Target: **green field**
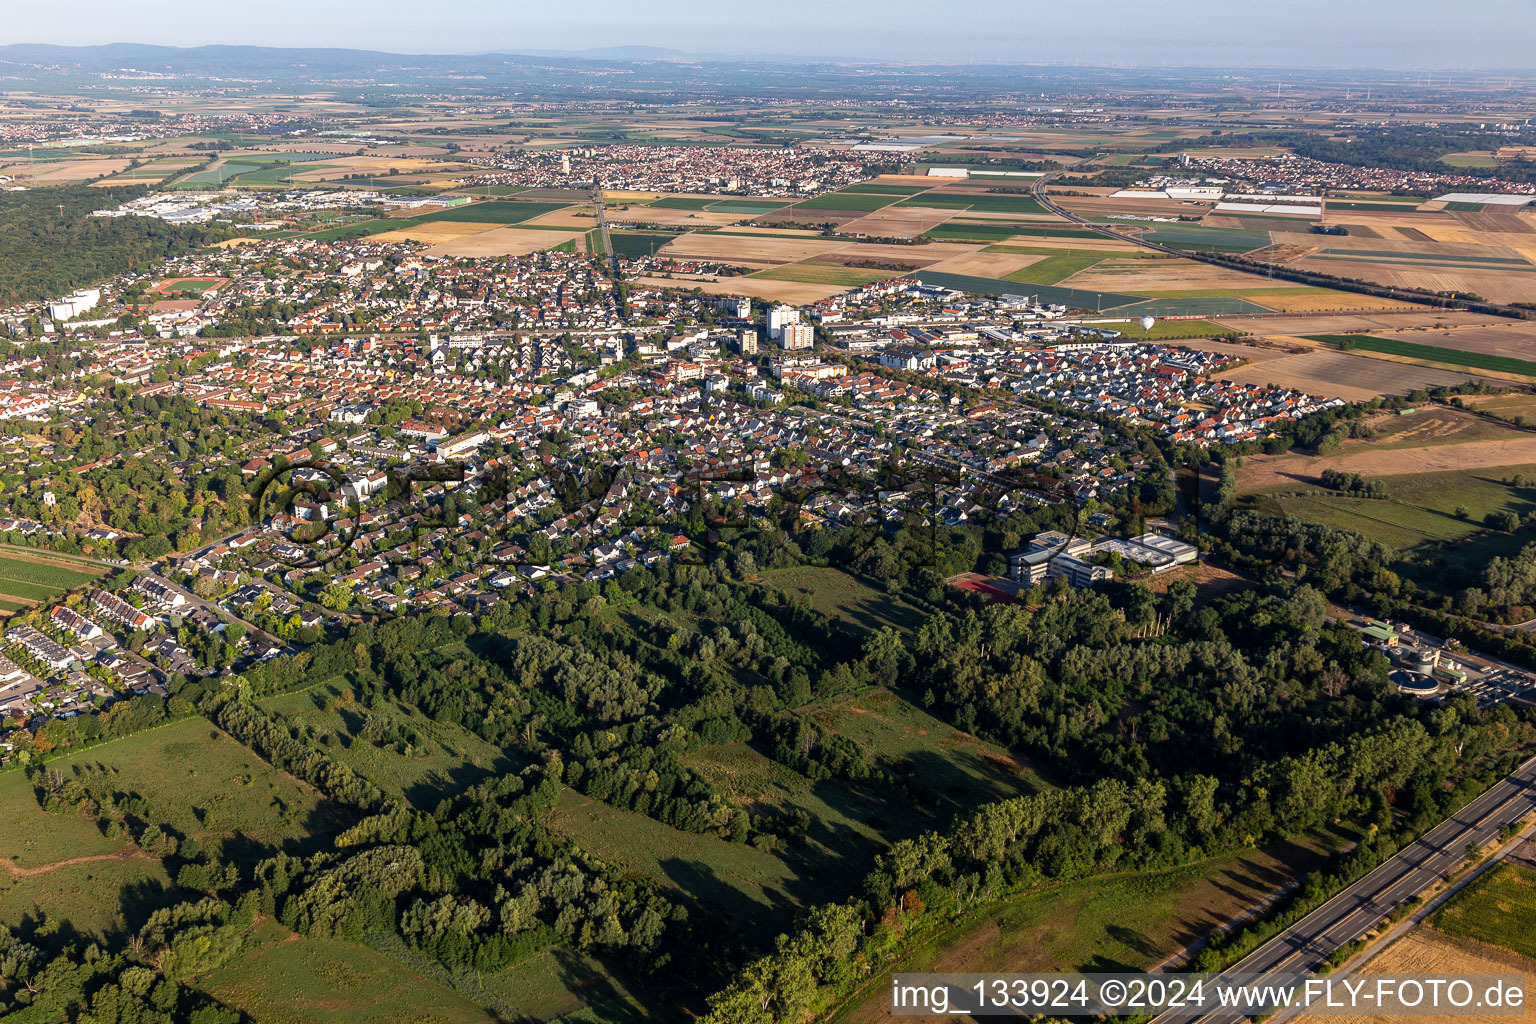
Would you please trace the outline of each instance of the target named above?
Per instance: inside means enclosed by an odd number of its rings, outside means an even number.
[[[888,195],[845,192],[833,192],[798,203],[794,208],[798,210],[824,210],[858,212],[872,212],[892,204],[896,200],[895,196]]]
[[[406,799],[429,811],[444,796],[451,795],[489,776],[516,770],[499,749],[456,725],[429,721],[420,710],[390,701],[371,709],[346,699],[342,683],[330,682],[300,692],[268,698],[261,705],[315,730],[330,755],[369,779],[386,792]],[[404,753],[392,745],[372,742],[365,734],[372,722],[376,726],[402,725],[416,732],[419,743]]]
[[[660,1000],[651,997],[642,1001],[595,959],[560,945],[539,952],[511,967],[495,973],[475,976],[483,992],[507,1006],[513,1012],[506,1019],[522,1024],[547,1021],[553,1024],[659,1024],[670,1019],[684,1019],[680,1013],[653,1012]]]
[[[1330,211],[1357,211],[1400,212],[1411,211],[1421,204],[1423,200],[1415,199],[1405,202],[1375,201],[1356,201],[1336,200],[1328,199],[1325,204],[1325,210]]]
[[[1388,499],[1367,499],[1332,493],[1290,494],[1287,489],[1247,499],[1297,517],[1366,536],[1388,546],[1403,555],[1400,571],[1445,585],[1448,579],[1467,587],[1492,557],[1513,557],[1533,538],[1523,529],[1512,534],[1486,529],[1484,519],[1489,513],[1507,511],[1524,515],[1536,510],[1536,465],[1516,465],[1473,470],[1391,475],[1373,478],[1385,485]],[[1520,474],[1533,482],[1520,488],[1504,482]],[[1455,514],[1460,507],[1470,513],[1466,519]]]
[[[1199,251],[1239,253],[1253,250],[1270,244],[1269,233],[1262,231],[1250,231],[1182,225],[1178,226],[1159,226],[1142,237],[1169,247]]]
[[[1443,932],[1495,946],[1528,958],[1536,958],[1536,869],[1504,862],[1469,884],[1430,919],[1430,925]]]
[[[930,186],[903,185],[866,182],[850,188],[850,191],[856,191],[862,194],[910,196],[930,191]]]
[[[1476,369],[1536,378],[1536,362],[1486,353],[1469,352],[1436,346],[1430,346],[1394,339],[1385,339],[1367,335],[1315,335],[1308,338],[1346,349],[1358,349],[1432,362],[1460,369]]]
[[[1143,330],[1139,322],[1109,325],[1125,338],[1133,340],[1163,340],[1185,338],[1235,337],[1240,332],[1205,320],[1158,320],[1150,330]]]
[[[1056,253],[1021,269],[1005,275],[1006,280],[1029,284],[1055,284],[1075,274],[1094,266],[1108,258],[1108,254],[1078,253]]]
[[[189,718],[51,761],[50,769],[83,779],[91,792],[134,794],[150,802],[146,818],[215,849],[231,839],[311,849],[333,830],[334,819],[312,789],[265,763],[254,753],[201,718]],[[93,933],[117,929],[164,900],[169,879],[159,861],[138,852],[126,839],[106,839],[94,821],[72,814],[49,814],[39,806],[31,782],[15,771],[0,774],[0,814],[8,825],[0,831],[0,860],[20,868],[23,874],[0,866],[0,922],[13,923],[25,914],[43,911]]]
[[[614,255],[629,258],[636,258],[650,255],[679,235],[673,234],[610,231],[610,238]]]
[[[768,200],[728,199],[723,201],[712,202],[706,209],[710,212],[719,213],[748,214],[760,214],[780,209],[790,204],[792,200]]]
[[[249,940],[257,949],[203,978],[197,986],[261,1024],[391,1024],[402,1021],[442,1024],[488,1024],[496,1018],[447,987],[402,966],[398,961],[359,944],[298,936],[269,919],[255,925]]]
[[[399,229],[406,229],[423,223],[424,218],[377,218],[371,220],[359,221],[343,226],[304,233],[304,237],[322,241],[333,241],[342,239],[363,237]]]
[[[652,818],[591,799],[566,789],[550,822],[551,830],[567,837],[587,851],[629,873],[643,875],[675,888],[679,893],[703,898],[738,920],[747,921],[758,915],[781,913],[786,906],[802,906],[806,899],[835,893],[813,888],[814,877],[779,855],[715,837],[676,830]],[[708,878],[706,887],[697,883]]]
[[[1112,309],[1140,301],[1140,296],[1108,292],[1096,292],[1052,285],[1027,285],[1005,280],[922,270],[911,275],[926,283],[981,294],[1018,294],[1035,295],[1043,303],[1059,303],[1086,309]]]
[[[162,861],[124,845],[120,850],[32,874],[17,874],[0,865],[0,925],[18,927],[25,918],[45,914],[94,939],[130,930],[141,922],[144,912],[170,900],[172,880]],[[52,827],[55,816],[48,815],[43,827]],[[70,859],[92,856],[72,852]]]
[[[845,267],[826,264],[798,263],[771,268],[749,275],[754,278],[783,281],[841,286],[850,288],[880,280],[891,275],[886,272]]]
[[[1005,195],[1001,194],[929,192],[917,197],[901,201],[897,206],[945,209],[961,209],[976,213],[1048,214],[1047,210],[1035,199],[1026,195]]]
[[[1116,314],[1164,316],[1220,316],[1268,312],[1267,307],[1247,299],[1231,297],[1177,297],[1173,298],[1149,298],[1115,309]]]
[[[101,570],[87,571],[69,568],[53,563],[42,563],[0,553],[0,595],[32,601],[48,601],[65,591],[84,586],[102,574]]]
[[[1044,237],[1102,237],[1091,232],[1066,229],[1039,228],[1023,223],[983,222],[971,222],[951,220],[923,232],[922,236],[936,240],[967,241],[990,243],[1014,238],[1018,236],[1032,234]]]
[[[474,223],[515,224],[558,210],[569,204],[507,201],[494,200],[454,207],[423,215],[416,219],[420,221],[449,221]]]
[[[331,819],[316,791],[266,763],[249,749],[202,718],[191,718],[108,743],[52,764],[61,771],[93,768],[111,773],[110,785],[120,788],[130,787],[154,806],[156,821],[169,823],[186,834],[214,844],[237,833],[262,842],[277,843],[305,838],[333,827]]]
[[[1498,160],[1487,154],[1468,152],[1448,154],[1439,158],[1439,162],[1455,168],[1473,168],[1484,169],[1498,167]]]
[[[338,165],[285,162],[277,166],[264,168],[240,174],[232,183],[244,186],[253,185],[278,185],[287,184],[292,175],[315,170],[327,169]],[[301,186],[308,184],[300,181]]]
[[[238,161],[232,160],[192,175],[176,183],[176,187],[193,187],[212,184],[223,184],[233,177],[259,168],[263,162],[251,161]]]
[[[759,575],[758,582],[765,586],[809,599],[813,608],[831,617],[848,623],[865,632],[871,632],[886,625],[901,629],[916,629],[924,621],[922,612],[898,598],[882,593],[852,575],[831,567],[804,566],[795,568],[766,571]]]
[[[646,204],[651,208],[668,209],[703,210],[719,200],[708,197],[698,197],[668,196]]]

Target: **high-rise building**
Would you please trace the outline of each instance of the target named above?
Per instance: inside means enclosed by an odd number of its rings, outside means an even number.
[[[754,329],[742,329],[738,334],[740,354],[745,355],[756,355],[759,349],[758,332]]]
[[[784,350],[804,350],[813,348],[814,338],[814,328],[808,324],[786,324],[781,331],[781,344]]]
[[[771,340],[780,340],[782,331],[785,326],[799,323],[800,317],[799,310],[793,307],[784,305],[778,305],[769,308],[766,317],[766,321],[768,336]]]

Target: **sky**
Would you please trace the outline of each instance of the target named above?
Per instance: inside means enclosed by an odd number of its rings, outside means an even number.
[[[7,4],[0,42],[84,44],[127,42],[190,45],[233,43],[275,46],[334,46],[408,53],[569,50],[631,45],[660,46],[700,53],[759,58],[792,57],[947,61],[970,60],[1099,64],[1487,69],[1536,68],[1536,0],[1344,0],[1271,0],[1268,4],[1207,0],[834,0],[584,0],[562,3],[540,0],[264,0],[246,4],[204,0],[51,0],[47,3]]]

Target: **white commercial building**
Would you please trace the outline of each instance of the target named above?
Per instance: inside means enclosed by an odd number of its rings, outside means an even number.
[[[100,302],[101,294],[100,289],[84,289],[73,292],[63,299],[49,304],[49,316],[55,321],[69,320],[93,308]]]

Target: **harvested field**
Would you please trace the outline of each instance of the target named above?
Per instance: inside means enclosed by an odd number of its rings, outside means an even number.
[[[376,240],[388,242],[415,241],[430,245],[436,245],[478,233],[497,229],[498,225],[487,223],[440,221],[415,223],[408,227],[388,231],[372,236]]]
[[[518,255],[555,247],[575,238],[580,246],[583,234],[554,230],[536,230],[507,227],[500,227],[457,238],[437,245],[427,251],[429,255],[479,257]]]
[[[1358,279],[1393,287],[1450,293],[1473,293],[1495,302],[1511,302],[1528,301],[1536,289],[1536,275],[1529,271],[1476,269],[1464,270],[1447,267],[1436,269],[1422,269],[1397,263],[1318,256],[1294,264],[1300,269]]]
[[[1368,311],[1405,311],[1421,308],[1413,304],[1388,298],[1317,288],[1308,288],[1300,291],[1283,293],[1266,293],[1261,290],[1252,294],[1252,300],[1279,312],[1294,312],[1317,311],[1321,312]]]
[[[639,223],[692,228],[733,225],[749,219],[752,213],[719,213],[703,210],[664,208],[653,206],[634,206],[627,210],[606,212],[607,219],[614,223]]]
[[[740,262],[747,265],[769,265],[798,262],[820,254],[844,249],[848,243],[808,236],[804,238],[789,238],[703,233],[691,233],[675,239],[661,251],[667,255],[722,260],[728,262]]]
[[[955,242],[938,242],[920,246],[913,246],[894,244],[881,244],[859,243],[848,245],[837,251],[842,255],[853,257],[863,257],[920,263],[935,263],[976,251],[977,247],[971,244]]]
[[[1409,976],[1529,973],[1536,970],[1536,961],[1489,947],[1455,939],[1429,927],[1421,926],[1384,950],[1355,974],[1361,977],[1382,974],[1405,975]],[[1352,1015],[1326,1014],[1304,1014],[1291,1018],[1296,1024],[1511,1024],[1515,1021],[1536,1021],[1536,1002],[1528,1001],[1523,1014],[1424,1015],[1394,1016],[1376,1013]]]
[[[933,264],[932,269],[944,272],[990,278],[1005,278],[1010,274],[1049,258],[1044,256],[989,252],[984,250],[972,252]]]
[[[1471,470],[1536,462],[1536,435],[1521,434],[1506,439],[1401,447],[1373,447],[1366,445],[1322,458],[1304,455],[1284,455],[1271,458],[1252,456],[1238,474],[1239,490],[1244,493],[1293,484],[1299,479],[1313,482],[1324,467],[1374,477],[1419,473]]]
[[[915,237],[943,223],[954,215],[956,211],[915,207],[891,207],[844,223],[840,229],[846,232],[868,235],[874,237]]]
[[[1065,283],[1078,288],[1136,293],[1174,289],[1228,289],[1240,297],[1243,290],[1260,286],[1261,278],[1185,259],[1151,260],[1132,259],[1126,260],[1111,259],[1100,262],[1095,266],[1071,277]]]
[[[635,279],[635,283],[640,286],[665,289],[692,288],[697,287],[708,294],[729,295],[747,295],[797,305],[807,304],[847,291],[846,287],[829,285],[782,281],[751,277],[739,277],[716,280],[642,278]]]
[[[1223,317],[1222,321],[1225,325],[1263,336],[1289,336],[1360,331],[1374,333],[1417,327],[1478,326],[1509,324],[1507,319],[1462,312],[1424,309],[1405,313],[1385,312],[1377,316],[1369,313],[1265,318]]]
[[[1383,338],[1468,352],[1527,360],[1536,359],[1536,322],[1505,321],[1500,324],[1429,331],[1421,330],[1373,331],[1373,335]]]
[[[1467,380],[1470,375],[1332,351],[1319,350],[1267,361],[1259,365],[1242,367],[1223,376],[1238,383],[1265,383],[1297,389],[1312,395],[1343,398],[1347,401],[1362,401],[1382,395],[1405,394],[1418,389],[1459,384]]]
[[[16,163],[0,169],[0,173],[26,176],[27,184],[58,184],[83,181],[105,175],[115,174],[127,168],[131,160],[122,158],[75,160],[66,160],[48,163]]]

